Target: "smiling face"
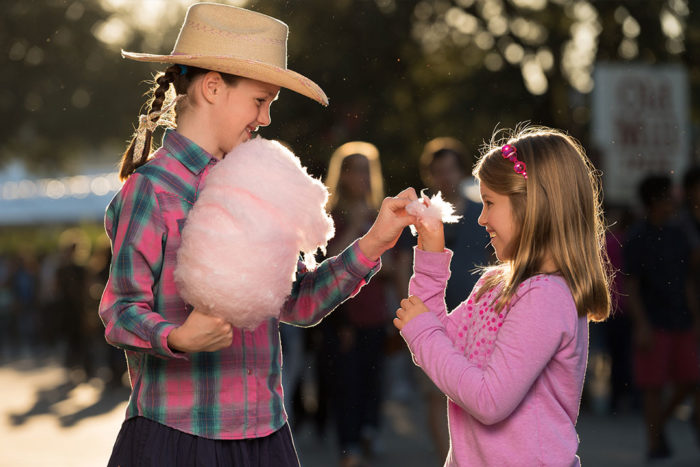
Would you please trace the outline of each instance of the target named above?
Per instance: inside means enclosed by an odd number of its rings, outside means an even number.
[[[478,220],[479,225],[485,227],[491,238],[491,244],[499,261],[506,261],[512,259],[513,255],[513,244],[517,231],[513,213],[512,204],[509,196],[500,194],[490,189],[482,182],[480,185],[480,193],[483,205],[481,213]]]
[[[277,98],[280,88],[278,86],[246,78],[239,78],[234,85],[226,85],[220,88],[224,94],[222,99],[216,101],[217,108],[216,113],[221,116],[217,120],[218,149],[222,154],[226,154],[239,144],[249,140],[258,128],[269,125],[271,121],[270,114],[270,106]]]

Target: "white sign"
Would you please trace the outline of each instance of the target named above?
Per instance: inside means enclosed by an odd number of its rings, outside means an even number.
[[[602,156],[604,193],[606,201],[629,204],[638,202],[637,186],[644,176],[651,174],[665,174],[675,178],[680,177],[690,161],[690,131],[688,111],[689,94],[686,70],[681,66],[668,65],[656,66],[636,64],[597,64],[595,72],[595,83],[592,108],[592,139]]]

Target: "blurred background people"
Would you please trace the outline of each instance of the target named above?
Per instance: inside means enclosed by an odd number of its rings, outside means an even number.
[[[593,341],[595,334],[600,334],[601,352],[606,353],[609,359],[609,395],[606,409],[613,415],[624,409],[637,408],[638,402],[632,371],[632,326],[627,308],[627,293],[624,288],[623,271],[624,267],[623,246],[628,230],[634,219],[631,209],[627,206],[610,204],[605,207],[605,216],[608,227],[605,237],[606,249],[612,267],[615,273],[611,285],[612,308],[610,316],[605,322],[592,325],[589,332]],[[589,385],[601,375],[588,374],[587,378]]]
[[[339,443],[341,467],[362,465],[363,457],[372,456],[380,425],[382,397],[382,374],[384,366],[384,348],[387,328],[392,320],[387,301],[387,288],[390,283],[391,268],[384,255],[382,269],[358,295],[346,301],[331,315],[321,323],[322,339],[320,348],[321,362],[319,370],[326,375],[326,393],[329,399]],[[378,149],[370,142],[352,141],[341,145],[331,157],[325,182],[331,193],[327,208],[335,223],[335,235],[328,245],[327,255],[336,255],[369,230],[384,197],[383,181]]]
[[[671,179],[665,175],[648,175],[639,184],[639,195],[644,207],[644,216],[630,231],[624,248],[625,270],[627,277],[625,288],[628,295],[627,308],[634,326],[635,358],[634,366],[636,382],[642,392],[647,441],[647,456],[649,460],[667,458],[672,455],[671,445],[666,435],[665,426],[677,406],[693,392],[700,378],[698,355],[698,328],[700,317],[694,290],[691,286],[691,244],[685,231],[676,223],[677,206],[673,196]],[[665,391],[669,386],[671,391],[667,398]]]
[[[682,193],[683,203],[680,216],[681,225],[689,239],[692,250],[691,265],[691,276],[689,290],[692,295],[690,299],[700,306],[700,166],[691,166],[685,173],[683,178]],[[700,446],[700,385],[695,386],[693,399],[694,405],[691,415],[694,421],[696,443]],[[700,318],[696,323],[696,334],[700,339]]]
[[[31,355],[40,345],[40,316],[38,306],[38,264],[35,255],[30,252],[24,252],[12,256],[8,280],[10,285],[12,300],[11,311],[17,333],[16,346],[14,350],[25,356]]]
[[[87,312],[87,269],[76,261],[77,242],[71,241],[62,247],[60,259],[55,274],[56,306],[57,320],[67,343],[65,359],[65,365],[70,370],[78,371],[77,378],[82,379],[93,375],[94,371],[91,360],[91,353],[89,347],[90,342],[87,336],[86,316]]]

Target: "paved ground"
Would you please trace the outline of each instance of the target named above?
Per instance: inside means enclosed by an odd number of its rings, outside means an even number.
[[[2,392],[0,405],[0,467],[54,466],[59,467],[92,467],[105,465],[121,421],[128,392],[124,389],[106,390],[100,380],[75,385],[69,383],[66,371],[49,360],[22,359],[6,362],[0,368],[0,385]],[[613,417],[582,413],[578,426],[581,442],[580,453],[584,466],[636,467],[644,464],[643,424],[638,413],[631,412]],[[408,404],[389,400],[384,407],[386,425],[380,436],[383,452],[372,463],[372,467],[422,467],[439,466],[424,428],[424,410],[419,398],[414,396]],[[304,467],[328,467],[336,464],[335,449],[332,433],[319,438],[309,424],[294,428],[296,443]],[[668,427],[668,433],[675,455],[671,460],[652,464],[658,466],[700,466],[700,449],[696,446],[688,422],[675,418]]]

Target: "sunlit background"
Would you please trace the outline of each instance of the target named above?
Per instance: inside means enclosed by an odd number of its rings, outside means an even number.
[[[639,215],[636,185],[649,172],[671,175],[680,198],[680,181],[687,168],[700,163],[700,2],[689,0],[356,0],[242,1],[219,2],[245,7],[282,19],[289,25],[288,66],[316,81],[331,98],[328,109],[284,89],[272,109],[272,124],[261,132],[263,137],[286,141],[314,176],[323,177],[332,151],[349,140],[366,140],[378,146],[387,193],[393,194],[407,186],[422,188],[417,160],[426,141],[438,136],[452,136],[463,142],[474,157],[493,131],[525,121],[562,128],[581,141],[604,178],[606,204]],[[96,308],[104,277],[106,240],[102,225],[105,207],[121,185],[116,174],[117,163],[144,107],[151,80],[161,66],[122,60],[120,50],[156,53],[169,53],[190,0],[4,0],[0,20],[0,286],[0,377],[5,387],[17,383],[2,407],[0,424],[24,450],[32,438],[59,433],[65,443],[53,447],[59,465],[90,465],[110,448],[123,414],[124,392],[108,393],[110,388],[121,386],[121,375],[102,339]],[[73,259],[88,272],[91,284],[85,309],[72,316],[89,334],[96,368],[93,376],[62,367],[65,344],[60,317],[47,321],[43,311],[52,303],[51,270],[70,244],[79,246]],[[584,413],[605,413],[609,388],[610,361],[604,347],[593,347]],[[11,308],[10,271],[19,263],[26,269],[35,296],[22,309]],[[0,465],[46,465],[18,450],[0,448]],[[643,448],[634,437],[628,456],[604,465],[633,465]],[[78,437],[101,436],[82,447],[95,456],[76,462]],[[612,458],[614,449],[600,453],[582,435],[582,449],[601,461]],[[392,422],[407,427],[404,412],[394,410]],[[699,451],[689,444],[690,465],[697,465]],[[420,423],[404,433],[421,433]]]

